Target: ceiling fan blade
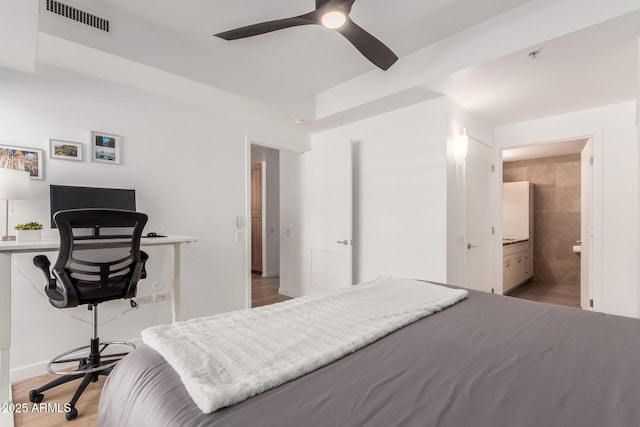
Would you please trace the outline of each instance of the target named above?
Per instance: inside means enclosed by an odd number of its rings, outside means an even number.
[[[386,70],[394,64],[398,59],[394,52],[379,40],[356,24],[348,17],[346,22],[341,28],[335,29],[351,42],[362,54],[374,64],[383,70]]]
[[[356,0],[316,0],[316,10],[320,8],[325,5],[333,7],[340,7],[345,8],[350,11],[352,6],[355,1]]]
[[[214,36],[227,40],[234,40],[258,35],[296,26],[315,24],[320,24],[320,19],[315,11],[303,15],[260,23],[246,26],[215,34]]]

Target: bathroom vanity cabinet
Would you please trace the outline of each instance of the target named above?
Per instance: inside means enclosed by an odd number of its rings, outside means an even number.
[[[503,294],[533,277],[533,244],[534,240],[533,225],[533,194],[534,188],[533,184],[527,181],[503,183]]]
[[[520,284],[533,277],[533,239],[523,241],[510,243],[503,246],[503,293],[507,292]]]

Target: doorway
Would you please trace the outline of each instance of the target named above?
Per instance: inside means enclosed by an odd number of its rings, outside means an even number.
[[[580,308],[590,308],[590,273],[591,268],[593,189],[593,144],[590,138],[579,139],[502,150],[502,181],[504,188],[500,203],[503,207],[503,289],[509,289],[505,294],[514,297],[548,303]],[[513,208],[513,190],[518,187],[528,189],[533,195],[527,212]],[[531,217],[521,219],[523,223],[529,223],[531,229],[527,236],[513,236],[514,211]],[[512,274],[520,264],[531,267],[521,269],[528,274],[518,275]],[[518,245],[523,247],[523,253],[512,253]]]
[[[258,145],[251,145],[251,152],[251,284],[251,307],[267,305],[289,299],[279,294],[280,263],[280,162],[278,150]]]
[[[299,254],[302,246],[301,220],[302,210],[300,202],[302,187],[301,151],[287,146],[247,136],[245,142],[246,168],[246,222],[239,216],[237,220],[237,242],[246,244],[246,307],[249,308],[276,303],[299,295],[289,291],[293,283],[300,283],[301,260]],[[242,236],[246,227],[246,237],[242,240]]]

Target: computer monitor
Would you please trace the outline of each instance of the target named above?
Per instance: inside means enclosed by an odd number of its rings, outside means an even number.
[[[51,223],[51,228],[57,228],[53,217],[55,213],[61,210],[88,208],[102,208],[119,209],[135,211],[136,209],[135,190],[131,189],[101,188],[57,185],[50,185],[50,201]]]

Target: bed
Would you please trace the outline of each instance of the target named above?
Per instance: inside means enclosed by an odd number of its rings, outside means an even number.
[[[441,427],[556,426],[639,426],[640,420],[640,320],[532,302],[470,290],[467,298],[444,310],[410,324],[324,367],[232,406],[207,414],[201,412],[187,393],[178,375],[157,352],[144,344],[126,357],[109,376],[102,393],[99,409],[99,426],[437,426]]]

